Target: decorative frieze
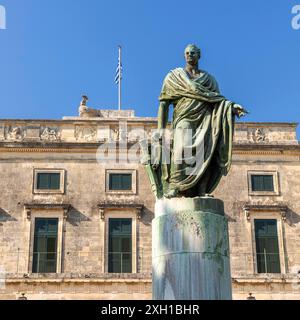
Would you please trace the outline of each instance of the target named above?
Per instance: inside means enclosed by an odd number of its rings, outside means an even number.
[[[97,141],[100,142],[105,142],[109,140],[110,134],[110,127],[108,126],[101,126],[103,127],[98,127],[97,132]]]
[[[253,143],[265,143],[269,142],[268,134],[268,130],[265,128],[255,128],[249,127],[248,130],[248,140]]]
[[[28,141],[33,140],[39,140],[40,138],[40,126],[38,125],[28,125],[30,126],[26,126],[24,132],[24,139]]]
[[[8,120],[3,120],[0,124],[0,141],[14,142],[18,142],[22,141],[27,142],[31,141],[48,142],[66,142],[70,143],[75,142],[98,142],[102,143],[111,142],[126,142],[131,144],[139,142],[139,140],[147,138],[151,142],[156,129],[156,125],[153,120],[146,122],[147,118],[141,118],[138,122],[136,117],[125,119],[106,118],[98,117],[99,121],[94,118],[85,120],[70,122],[47,121],[32,120],[28,121],[24,120],[19,120],[15,122]],[[234,144],[240,146],[259,145],[263,146],[274,145],[298,145],[296,134],[296,125],[286,123],[276,125],[273,123],[237,123],[235,127]],[[172,141],[172,130],[167,129],[163,137],[168,141]]]
[[[111,140],[116,142],[120,142],[121,141],[126,142],[128,137],[128,133],[126,128],[120,127],[112,129],[111,134]]]
[[[79,141],[85,141],[89,142],[96,141],[97,135],[97,128],[92,126],[81,126],[77,125],[79,126],[75,126],[75,130],[74,135],[76,140]]]
[[[6,140],[13,141],[22,141],[24,138],[24,128],[20,126],[9,126],[5,128],[5,136]]]
[[[61,133],[59,128],[57,126],[56,128],[50,127],[42,127],[41,130],[41,134],[40,136],[41,140],[46,141],[53,142],[62,140],[61,139]]]
[[[2,125],[0,125],[0,141],[1,141],[5,139],[5,127]]]

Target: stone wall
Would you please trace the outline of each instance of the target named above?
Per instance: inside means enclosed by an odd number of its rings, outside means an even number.
[[[96,157],[98,145],[102,143],[115,142],[120,154],[128,151],[118,143],[125,137],[130,140],[129,148],[136,143],[144,130],[149,138],[151,130],[155,128],[156,118],[139,118],[132,115],[127,122],[127,132],[122,131],[117,120],[113,118],[87,119],[66,117],[62,120],[0,120],[0,255],[1,267],[5,274],[5,279],[0,281],[0,298],[5,299],[17,299],[23,291],[31,299],[151,299],[151,222],[154,216],[154,198],[143,166],[136,163],[98,163]],[[224,200],[226,213],[229,220],[231,258],[234,298],[245,299],[251,291],[257,299],[300,299],[300,284],[297,273],[300,269],[300,204],[299,200],[300,186],[300,150],[296,135],[296,124],[241,123],[236,125],[235,142],[232,168],[228,176],[223,178],[214,196]],[[48,274],[42,275],[31,274],[32,219],[36,216],[46,216],[50,214],[59,217],[61,228],[60,254],[61,258],[60,273],[53,275]],[[133,274],[112,275],[107,273],[107,217],[121,213],[132,216],[135,222],[136,268]],[[256,274],[255,253],[253,238],[253,218],[258,217],[271,217],[278,220],[282,274]],[[33,193],[34,169],[65,169],[65,193],[52,195]],[[106,170],[132,170],[136,172],[136,193],[129,194],[109,193],[106,189]],[[248,171],[275,172],[278,178],[278,193],[274,195],[249,195]],[[104,209],[98,206],[104,203],[112,205]],[[143,206],[142,213],[138,208],[139,204]],[[131,148],[132,153],[138,152]]]

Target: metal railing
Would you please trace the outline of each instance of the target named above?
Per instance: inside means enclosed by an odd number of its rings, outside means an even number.
[[[33,252],[32,272],[37,273],[54,273],[56,272],[57,264],[57,252],[42,252],[38,251],[40,252]]]
[[[18,250],[14,252],[10,251],[8,252],[0,251],[0,267],[2,266],[7,273],[15,274],[34,273],[133,273],[147,273],[151,272],[151,248],[146,250],[144,248],[140,248],[135,252],[103,252],[103,250],[66,250],[54,252],[47,252],[39,251],[33,252]]]
[[[6,273],[16,274],[33,273],[43,273],[47,271],[62,273],[125,273],[135,272],[140,273],[152,273],[152,267],[151,248],[140,248],[135,252],[103,252],[103,250],[64,250],[61,252],[33,252],[19,250],[15,251],[0,251],[0,268],[4,269]],[[235,248],[230,254],[230,264],[232,276],[241,275],[253,275],[262,273],[275,273],[300,275],[300,252],[271,253],[266,252],[254,253],[235,252],[239,249]],[[57,266],[54,269],[53,265]]]
[[[132,252],[108,252],[108,272],[111,273],[131,273],[132,271]]]
[[[280,254],[278,253],[267,253],[265,249],[264,250],[264,251],[260,253],[256,253],[257,269],[258,273],[280,273]]]

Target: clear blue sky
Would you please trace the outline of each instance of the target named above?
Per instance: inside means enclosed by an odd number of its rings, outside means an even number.
[[[250,1],[232,0],[192,0],[188,1],[152,0],[0,0],[0,4],[5,6],[7,14],[7,30],[0,30],[0,118],[41,118],[58,119],[65,115],[76,115],[82,92],[90,97],[89,106],[100,108],[115,108],[117,104],[117,87],[114,82],[119,43],[123,46],[123,100],[125,109],[134,108],[138,116],[156,116],[159,95],[163,78],[170,69],[184,65],[183,51],[187,43],[196,43],[202,50],[203,56],[200,67],[217,77],[223,95],[245,106],[251,113],[245,121],[277,121],[298,122],[300,118],[299,106],[300,92],[300,32],[291,27],[292,5],[300,4],[300,0],[254,0]]]

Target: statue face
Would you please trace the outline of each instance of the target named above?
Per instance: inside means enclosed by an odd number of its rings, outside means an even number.
[[[187,63],[191,65],[196,65],[198,62],[200,58],[198,50],[193,46],[188,46],[185,50],[185,58]]]

